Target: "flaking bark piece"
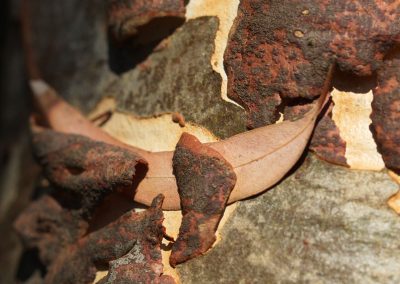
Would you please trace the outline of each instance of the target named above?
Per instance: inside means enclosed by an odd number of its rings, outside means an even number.
[[[151,273],[161,273],[162,269],[161,260],[158,256],[162,239],[165,234],[165,229],[162,224],[164,218],[163,213],[161,208],[164,197],[159,195],[154,199],[150,208],[143,212],[137,213],[131,211],[125,214],[115,221],[107,226],[80,239],[75,243],[65,247],[59,253],[57,257],[48,268],[48,272],[45,278],[45,283],[90,283],[94,280],[96,272],[96,265],[106,265],[110,262],[122,257],[140,244],[141,252],[149,268]],[[156,252],[156,258],[151,254]]]
[[[108,0],[108,22],[111,32],[116,39],[121,41],[134,36],[138,33],[140,28],[144,26],[154,19],[165,17],[170,17],[181,18],[183,22],[185,15],[185,7],[184,0]],[[147,36],[154,34],[154,30],[147,31]],[[164,27],[158,25],[159,29]]]
[[[318,120],[312,136],[309,148],[316,153],[318,157],[328,162],[339,165],[348,167],[347,161],[345,156],[346,148],[346,142],[341,138],[339,129],[332,118],[332,112],[334,105],[332,98],[329,98],[329,100],[322,111]],[[302,100],[299,104],[291,105],[286,105],[284,108],[284,120],[289,120],[294,121],[302,118],[312,107],[315,102],[309,102]]]
[[[143,175],[142,171],[147,171],[147,163],[144,159],[130,151],[117,146],[107,144],[103,142],[99,142],[80,135],[62,133],[50,130],[43,130],[33,134],[33,139],[34,153],[38,161],[43,168],[45,177],[55,186],[69,191],[76,194],[81,202],[80,207],[84,215],[90,215],[95,206],[108,194],[116,190],[122,190],[131,188],[138,182],[139,176]]]
[[[332,112],[334,105],[331,97],[322,114],[322,116],[317,123],[311,141],[310,145],[310,149],[316,153],[320,158],[328,162],[333,163],[339,165],[348,167],[347,161],[345,156],[346,150],[346,142],[341,138],[339,129],[332,118]]]
[[[111,261],[110,264],[109,273],[98,284],[127,283],[176,283],[172,277],[166,275],[162,275],[163,269],[160,247],[159,243],[149,245],[141,241],[137,241],[129,252],[124,256],[118,259]]]
[[[236,176],[231,165],[215,150],[202,144],[197,138],[187,133],[183,133],[176,147],[173,158],[173,170],[176,177],[181,203],[183,218],[178,237],[172,248],[170,263],[173,266],[186,261],[204,253],[209,249],[216,240],[215,233],[219,222],[224,212],[228,198],[236,182]]]
[[[373,95],[371,119],[372,121],[371,129],[376,142],[378,150],[382,156],[386,166],[394,171],[398,174],[400,174],[400,59],[393,59],[385,62],[383,66],[378,72],[378,82],[377,86],[373,91]]]
[[[303,98],[312,99],[318,96],[327,76],[330,66],[337,65],[340,70],[360,76],[370,75],[381,66],[384,55],[400,41],[400,1],[362,0],[349,1],[345,0],[328,0],[324,1],[308,0],[242,0],[231,32],[224,58],[225,67],[228,78],[228,96],[244,107],[248,115],[247,124],[250,129],[273,123],[279,118],[278,108],[282,108],[281,104],[293,99]]]
[[[21,237],[26,248],[37,248],[39,253],[39,258],[45,266],[49,266],[59,254],[63,247],[73,243],[86,232],[87,227],[87,223],[78,216],[73,214],[69,211],[64,209],[53,197],[46,195],[33,202],[19,215],[14,224],[15,229]]]

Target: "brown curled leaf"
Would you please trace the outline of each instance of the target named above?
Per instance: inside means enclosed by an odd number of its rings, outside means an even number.
[[[301,119],[294,121],[285,121],[279,124],[270,125],[235,135],[225,140],[207,144],[221,154],[233,167],[237,177],[237,182],[229,198],[229,203],[255,195],[267,189],[279,181],[288,172],[301,156],[307,144],[314,127],[316,119],[329,94],[330,76],[328,76],[325,85],[321,90],[321,96],[306,115]],[[150,152],[122,143],[95,126],[80,113],[59,97],[45,82],[36,80],[31,82],[32,89],[42,110],[41,114],[53,129],[61,132],[79,134],[95,140],[115,145],[138,154],[148,162],[148,171],[146,175],[131,194],[135,201],[149,205],[154,197],[161,193],[165,196],[164,209],[171,210],[176,210],[180,208],[180,201],[175,178],[172,171],[172,162],[173,152]],[[46,103],[49,99],[54,102],[50,105]],[[266,173],[265,169],[270,169]]]
[[[138,155],[131,151],[116,146],[93,140],[84,136],[73,134],[66,134],[50,130],[42,130],[33,134],[34,153],[38,161],[43,168],[45,176],[54,186],[68,190],[76,194],[80,197],[82,208],[89,213],[98,203],[106,195],[116,190],[132,189],[147,169],[147,162]]]
[[[398,174],[400,174],[400,95],[400,59],[393,59],[385,62],[383,66],[378,72],[378,82],[377,86],[373,91],[373,95],[371,119],[372,121],[371,129],[377,145],[378,150],[381,154],[386,166],[394,171]]]
[[[181,18],[183,22],[185,15],[185,7],[184,0],[108,0],[108,23],[111,31],[115,38],[119,40],[124,40],[137,34],[139,29],[147,24],[151,21],[159,18],[166,17]],[[153,29],[150,33],[151,34],[156,34]],[[157,25],[159,29],[164,27]],[[147,32],[147,36],[150,37],[149,32]]]
[[[96,271],[96,265],[106,265],[110,262],[122,257],[134,248],[136,244],[141,244],[143,257],[144,262],[150,261],[146,264],[156,273],[161,274],[163,268],[159,258],[153,259],[152,252],[158,254],[162,239],[165,233],[165,229],[162,224],[164,217],[161,209],[164,196],[160,195],[154,199],[151,207],[143,212],[137,213],[130,211],[103,228],[77,240],[77,242],[66,246],[60,251],[55,259],[48,267],[48,271],[45,277],[45,283],[92,283],[95,277]]]
[[[400,42],[400,1],[362,0],[349,1],[345,0],[328,0],[324,1],[308,0],[242,0],[230,36],[224,58],[228,79],[228,96],[246,109],[248,116],[248,128],[254,128],[273,123],[279,118],[278,110],[283,108],[282,103],[301,98],[311,99],[318,96],[332,64],[337,65],[340,70],[360,76],[371,75],[380,65],[384,56],[395,44]]]
[[[220,220],[225,210],[226,204],[230,194],[236,182],[236,176],[231,165],[216,151],[208,146],[204,145],[195,137],[187,133],[183,133],[176,147],[173,158],[173,170],[176,177],[181,203],[183,217],[177,241],[173,244],[170,263],[173,267],[206,252],[216,240],[215,234]]]

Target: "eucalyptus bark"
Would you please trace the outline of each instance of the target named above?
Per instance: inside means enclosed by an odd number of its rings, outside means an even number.
[[[222,283],[242,282],[261,283],[375,283],[400,283],[400,259],[399,250],[400,218],[386,204],[386,200],[398,191],[398,187],[385,172],[373,172],[353,171],[323,162],[306,152],[303,158],[283,182],[257,197],[241,202],[222,230],[222,240],[206,255],[178,266],[177,270],[183,283],[217,282]],[[183,115],[186,121],[206,128],[219,138],[223,139],[246,130],[246,117],[243,109],[222,99],[220,93],[222,78],[210,65],[219,21],[215,16],[201,17],[180,23],[180,27],[174,27],[172,36],[167,35],[146,46],[115,46],[107,32],[105,0],[70,1],[32,0],[30,11],[35,19],[32,23],[32,41],[43,78],[69,102],[87,115],[103,97],[113,97],[116,102],[116,109],[140,117],[147,117],[175,111]],[[0,267],[0,283],[33,280],[44,271],[35,251],[24,250],[12,228],[12,222],[41,186],[37,168],[31,158],[28,129],[29,97],[22,58],[22,48],[19,31],[18,1],[10,1],[8,24],[2,36],[8,40],[1,53],[6,64],[2,65],[1,106],[1,140],[2,152],[0,200],[0,230],[5,233],[1,244]],[[164,43],[156,47],[164,39]]]

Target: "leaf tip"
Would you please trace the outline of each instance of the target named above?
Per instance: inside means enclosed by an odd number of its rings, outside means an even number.
[[[42,96],[47,93],[47,92],[50,88],[50,87],[47,83],[42,80],[38,79],[39,80],[34,79],[29,81],[29,84],[32,91],[35,96]]]

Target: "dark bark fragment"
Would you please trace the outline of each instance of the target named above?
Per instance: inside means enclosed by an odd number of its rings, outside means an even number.
[[[149,245],[140,241],[137,241],[131,250],[124,256],[116,260],[110,261],[110,270],[107,276],[100,281],[99,284],[124,283],[176,283],[172,277],[166,275],[162,275],[163,267],[160,248],[160,243],[153,245]],[[168,279],[171,282],[167,282]]]
[[[99,230],[90,234],[71,245],[64,248],[57,258],[50,267],[45,279],[45,283],[89,283],[94,280],[96,271],[96,265],[106,265],[111,261],[119,258],[126,254],[134,245],[137,240],[142,240],[145,246],[160,245],[165,230],[162,225],[163,219],[163,214],[161,208],[163,196],[159,195],[153,202],[152,206],[146,211],[141,213],[137,213],[130,211],[122,216],[114,222]]]
[[[339,130],[332,118],[332,110],[334,106],[332,99],[330,99],[330,103],[328,103],[324,110],[323,115],[319,120],[314,131],[313,135],[311,140],[310,149],[316,153],[319,157],[328,162],[344,166],[348,166],[347,161],[345,156],[346,148],[346,142],[341,138]]]
[[[170,263],[173,266],[186,261],[204,253],[210,248],[215,241],[215,232],[219,222],[224,212],[227,200],[236,182],[236,176],[231,165],[217,152],[211,148],[202,144],[193,136],[187,133],[183,133],[177,145],[173,159],[173,168],[176,178],[180,195],[183,218],[178,237],[172,248]]]
[[[161,208],[164,197],[160,195],[154,199],[151,207],[144,212],[138,213],[131,211],[125,214],[112,223],[99,230],[82,237],[82,233],[74,233],[78,231],[70,228],[77,223],[63,216],[70,216],[58,205],[48,197],[43,198],[24,212],[16,222],[16,226],[23,239],[28,240],[29,245],[39,248],[41,255],[45,257],[48,271],[44,279],[44,283],[90,283],[94,280],[96,272],[96,265],[105,265],[133,251],[140,245],[140,252],[143,257],[142,267],[147,267],[149,274],[143,275],[135,275],[139,278],[129,278],[136,284],[136,280],[160,277],[162,270],[160,247],[162,239],[165,234],[165,229],[162,224],[164,218]],[[139,269],[133,260],[131,268]],[[130,259],[119,261],[128,264]]]
[[[149,22],[158,18],[169,17],[181,18],[183,23],[185,15],[185,6],[183,0],[108,0],[109,9],[108,14],[108,23],[111,31],[115,38],[119,40],[124,40],[130,37],[137,35],[139,29],[149,23]],[[149,30],[146,36],[147,37],[146,41],[152,41],[152,37],[156,35],[159,30],[164,28],[161,26],[157,26],[158,30]]]
[[[316,125],[309,148],[313,151],[322,159],[328,162],[344,166],[348,166],[345,156],[346,148],[346,142],[341,138],[339,129],[336,125],[332,118],[332,112],[334,105],[331,97],[324,109],[321,113]],[[309,111],[313,104],[314,103],[309,101],[302,99],[304,100],[297,100],[293,106],[292,102],[284,107],[284,119],[293,121],[301,118]]]
[[[371,116],[372,122],[371,129],[376,142],[378,150],[381,154],[386,166],[394,171],[398,174],[400,174],[400,95],[400,59],[393,59],[385,62],[383,66],[378,72],[378,83],[373,92],[372,111]]]
[[[38,248],[40,259],[45,266],[50,265],[56,259],[63,247],[74,242],[86,232],[87,227],[87,222],[83,221],[78,215],[74,215],[71,211],[65,210],[55,199],[50,196],[44,196],[34,202],[20,214],[14,225],[17,231],[21,236],[26,248]]]
[[[277,109],[279,105],[292,99],[303,98],[312,99],[319,95],[331,65],[336,64],[340,70],[362,76],[370,75],[379,67],[384,56],[400,39],[400,3],[396,1],[390,4],[384,1],[365,0],[351,1],[326,0],[322,1],[308,0],[284,0],[242,0],[228,44],[225,54],[225,66],[228,77],[228,96],[243,106],[248,114],[248,127],[253,128],[273,123],[279,118]]]
[[[82,214],[90,214],[95,206],[108,194],[116,190],[131,189],[137,181],[133,179],[138,176],[138,171],[147,170],[147,162],[139,156],[122,148],[101,142],[95,141],[83,136],[70,134],[66,134],[48,130],[44,130],[33,135],[34,152],[38,161],[43,168],[44,174],[51,183],[58,188],[65,189],[78,197],[80,201],[82,210]]]
[[[288,120],[293,121],[300,119],[308,112],[309,112],[312,107],[312,102],[307,102],[303,103],[289,104],[284,106],[284,113],[283,111],[284,116],[284,120]]]

